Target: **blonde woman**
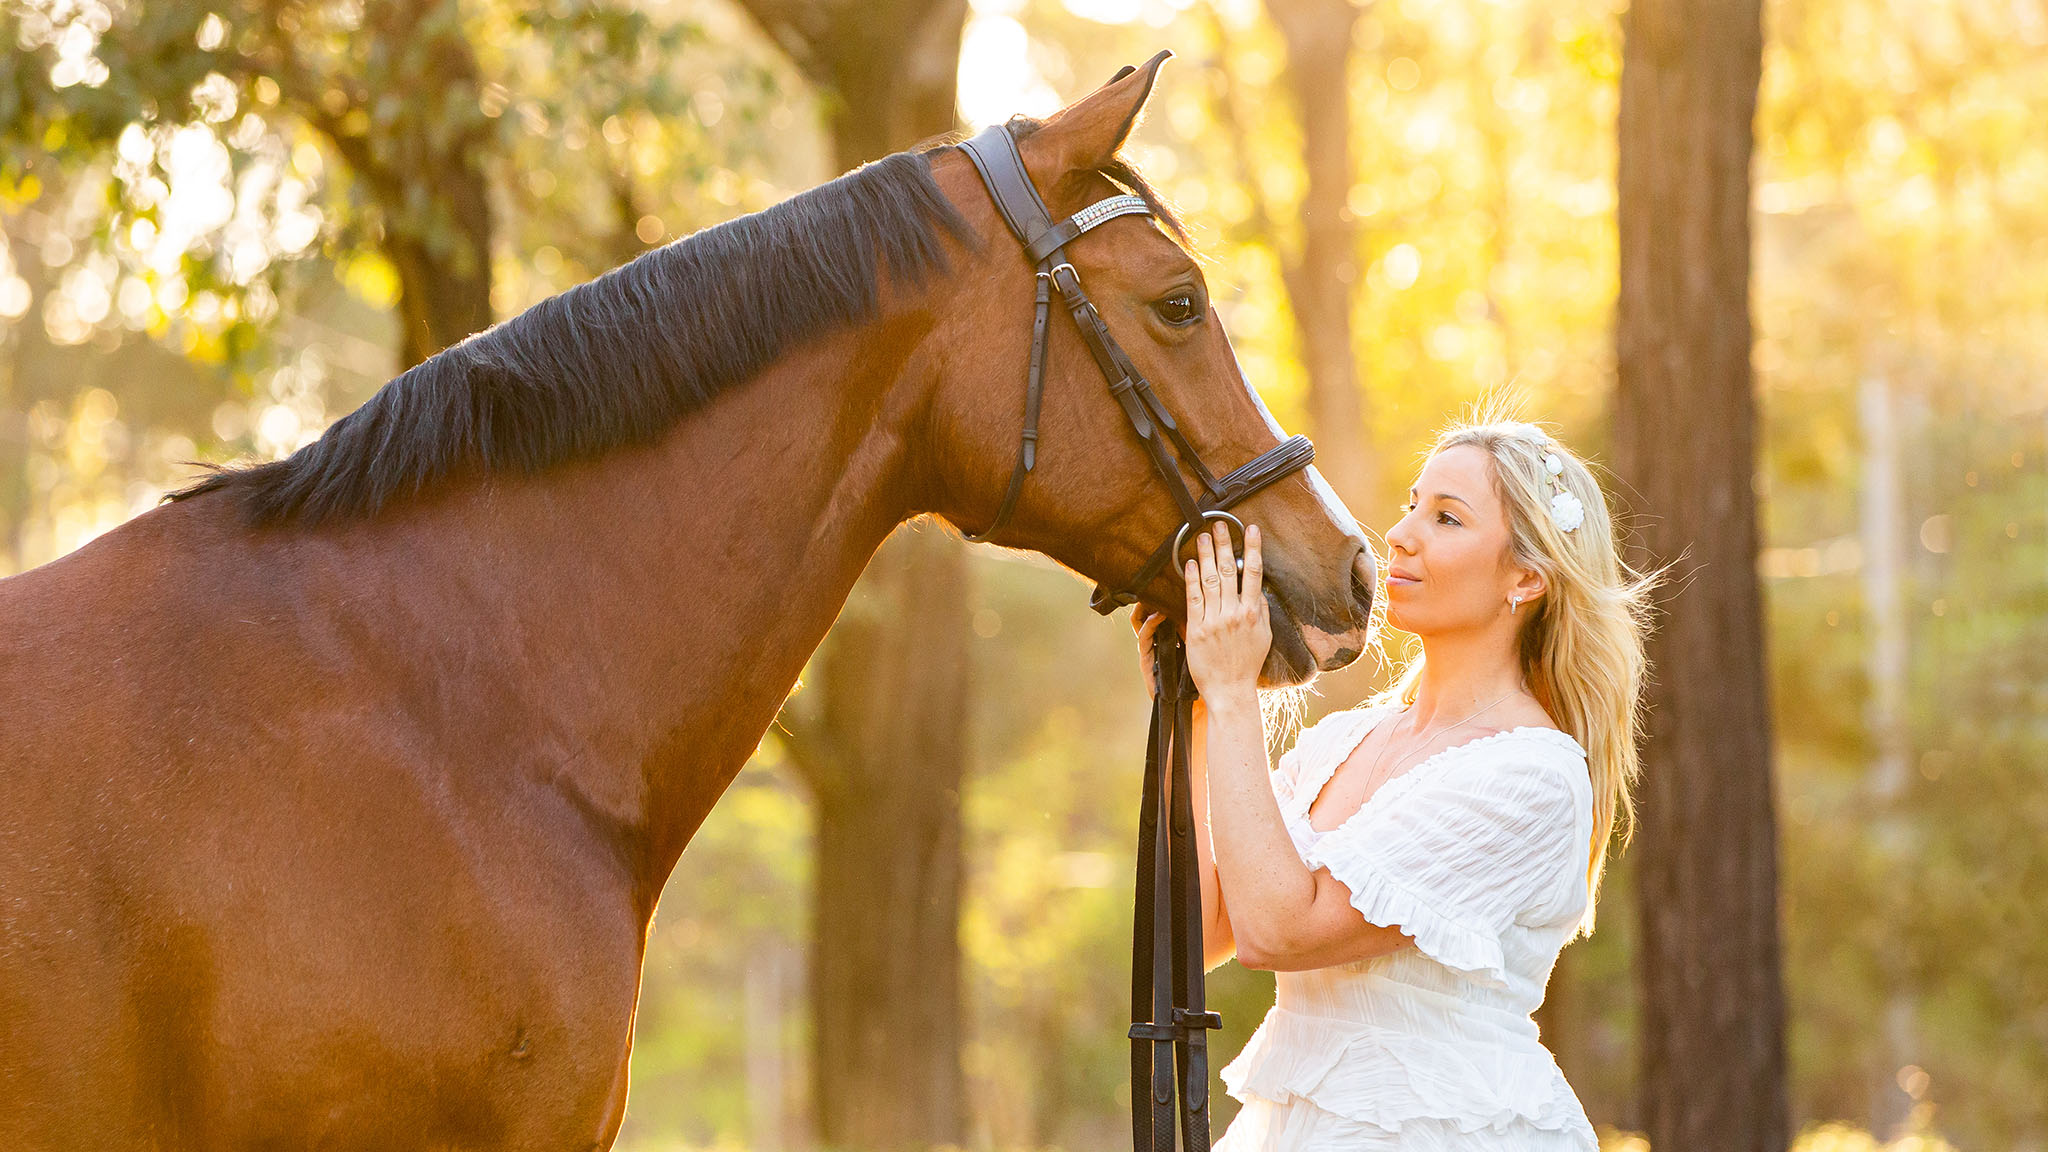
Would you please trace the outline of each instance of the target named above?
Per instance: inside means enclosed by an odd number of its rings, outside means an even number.
[[[1415,482],[1405,514],[1386,534],[1386,623],[1420,639],[1421,651],[1387,692],[1366,706],[1325,716],[1270,769],[1256,681],[1271,642],[1256,526],[1247,528],[1241,579],[1227,531],[1203,535],[1187,573],[1187,660],[1204,702],[1191,757],[1196,810],[1208,967],[1229,959],[1277,973],[1277,1003],[1222,1078],[1242,1107],[1216,1152],[1361,1152],[1440,1149],[1592,1152],[1598,1145],[1577,1098],[1540,1042],[1532,1017],[1562,946],[1590,928],[1610,830],[1631,810],[1648,579],[1634,579],[1621,562],[1604,498],[1585,466],[1539,426],[1495,421],[1455,426],[1439,438]],[[1139,628],[1147,650],[1156,615]]]

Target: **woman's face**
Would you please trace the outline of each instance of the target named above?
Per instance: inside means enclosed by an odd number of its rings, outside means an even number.
[[[1508,564],[1508,518],[1493,484],[1490,458],[1478,446],[1460,445],[1441,451],[1428,459],[1411,490],[1407,513],[1387,532],[1387,622],[1391,627],[1420,636],[1485,629],[1508,621],[1509,597],[1520,591],[1525,609],[1540,585],[1530,586],[1534,576]]]

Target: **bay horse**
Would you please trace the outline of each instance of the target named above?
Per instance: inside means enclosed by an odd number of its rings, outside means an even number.
[[[1011,471],[1034,277],[957,146],[888,157],[769,209],[676,242],[545,302],[408,370],[287,460],[221,472],[66,557],[0,583],[0,1149],[607,1148],[620,1126],[644,941],[658,894],[684,846],[759,741],[874,550],[901,521],[929,514],[967,531],[989,524]],[[998,545],[1038,551],[1097,580],[1128,579],[1178,517],[1070,325],[1051,344],[1038,467]],[[1071,246],[1115,338],[1167,396],[1203,456],[1228,464],[1272,448],[1280,432],[1245,383],[1185,248],[1149,221],[1120,218]],[[1244,506],[1265,530],[1277,635],[1266,681],[1297,683],[1362,651],[1373,568],[1358,526],[1314,473],[1302,472]],[[1116,155],[1152,88],[1159,58],[1019,134],[1030,179],[1061,213],[1142,180]],[[1143,594],[1170,612],[1185,602],[1171,564]]]

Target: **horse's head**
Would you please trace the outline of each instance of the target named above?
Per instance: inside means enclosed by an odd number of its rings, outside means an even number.
[[[1017,459],[1034,318],[1035,266],[1001,216],[971,158],[957,149],[932,155],[935,178],[980,237],[979,249],[946,287],[957,292],[932,332],[942,365],[929,412],[934,444],[931,508],[967,532],[986,533],[1003,505]],[[1014,511],[991,537],[997,544],[1038,551],[1112,588],[1126,587],[1182,523],[1181,513],[1058,293],[1053,294],[1035,466],[1024,480]],[[1182,245],[1145,214],[1112,219],[1070,241],[1065,251],[1116,343],[1153,387],[1204,464],[1219,477],[1276,446],[1282,432],[1245,380],[1209,297],[1202,268]],[[1293,684],[1350,663],[1365,647],[1374,576],[1372,555],[1356,522],[1321,477],[1309,468],[1283,479],[1234,508],[1235,516],[1261,526],[1275,641],[1261,680],[1269,685]],[[1116,157],[1152,88],[1163,53],[1040,124],[1013,125],[1024,167],[1055,221],[1142,184]],[[1179,619],[1185,604],[1180,565],[1169,561],[1135,594]],[[1200,483],[1183,469],[1189,487],[1199,495]]]

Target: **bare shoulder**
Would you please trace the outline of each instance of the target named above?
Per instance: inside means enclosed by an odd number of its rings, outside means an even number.
[[[1484,733],[1498,733],[1529,729],[1546,729],[1564,734],[1562,727],[1534,698],[1525,696],[1488,717],[1488,727],[1480,730]]]

